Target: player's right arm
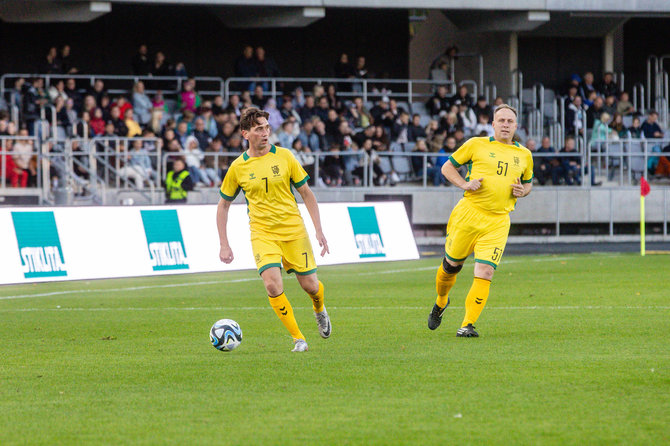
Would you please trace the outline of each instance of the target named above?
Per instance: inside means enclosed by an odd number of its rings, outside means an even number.
[[[451,162],[451,160],[449,160],[443,164],[441,171],[442,173],[451,183],[465,191],[474,191],[478,190],[481,186],[482,182],[484,178],[469,180],[471,181],[466,181],[460,174],[456,168]]]
[[[220,260],[227,264],[231,263],[234,258],[233,253],[228,241],[227,232],[227,225],[228,215],[231,203],[232,202],[221,198],[217,207],[217,226],[220,242]]]
[[[476,138],[472,138],[464,143],[460,148],[449,157],[448,161],[444,163],[441,169],[442,174],[454,185],[466,191],[475,191],[479,189],[484,178],[474,179],[467,182],[459,173],[457,168],[471,161],[473,157],[473,142]]]

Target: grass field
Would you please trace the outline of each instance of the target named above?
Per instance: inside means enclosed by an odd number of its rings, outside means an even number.
[[[55,445],[104,444],[116,445],[307,444],[331,445],[348,444],[533,444],[670,444],[670,256],[594,255],[507,257],[497,272],[487,306],[477,324],[480,339],[455,338],[462,317],[464,297],[471,283],[472,261],[465,266],[451,294],[452,302],[438,331],[428,331],[425,320],[434,300],[434,272],[440,259],[320,268],[319,274],[326,287],[326,302],[334,326],[331,339],[319,339],[309,301],[291,277],[285,287],[311,350],[304,354],[291,353],[292,342],[270,307],[254,271],[0,287],[0,445]],[[212,349],[207,334],[212,323],[224,317],[238,320],[245,334],[241,347],[229,354]]]

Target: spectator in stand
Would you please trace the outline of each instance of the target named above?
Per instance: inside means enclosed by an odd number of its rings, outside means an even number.
[[[310,95],[305,96],[305,101],[304,105],[300,108],[299,113],[301,120],[301,122],[305,123],[310,120],[316,115],[316,109],[314,96]]]
[[[132,149],[130,153],[130,159],[128,165],[129,168],[135,170],[140,178],[144,181],[157,181],[157,173],[153,168],[151,158],[146,148],[144,148],[142,140],[137,139],[132,141]]]
[[[0,165],[0,172],[4,169],[5,177],[0,178],[0,187],[5,187],[9,186],[14,187],[26,187],[28,180],[28,173],[24,170],[16,166],[12,153],[13,149],[14,141],[10,139],[6,141],[3,150],[6,152],[0,158],[2,161]]]
[[[239,95],[230,95],[228,104],[224,107],[224,101],[222,95],[216,95],[213,100],[211,107],[213,115],[224,112],[233,112],[237,114],[239,111],[240,104],[240,100]]]
[[[663,138],[663,132],[658,122],[658,113],[654,110],[650,110],[646,120],[641,127],[642,133],[646,139],[656,139]],[[650,174],[654,175],[659,163],[659,156],[648,157],[648,162],[647,167]],[[651,152],[661,152],[661,145],[655,142],[651,142]]]
[[[297,86],[299,87],[296,87],[293,93],[293,97],[292,101],[293,103],[293,107],[295,110],[299,110],[303,107],[305,103],[305,99],[304,92],[301,86]]]
[[[428,177],[431,178],[434,186],[447,185],[447,180],[441,172],[442,167],[449,158],[449,153],[453,153],[456,149],[456,139],[452,136],[448,136],[445,142],[445,146],[440,148],[438,152],[438,156],[436,156],[432,166],[428,168],[427,173]]]
[[[221,140],[224,147],[228,145],[228,142],[235,132],[235,126],[229,121],[227,121],[222,123],[220,132],[217,137]]]
[[[69,132],[76,122],[78,118],[78,114],[74,107],[74,102],[72,98],[68,98],[65,102],[65,112],[67,119],[67,124],[66,128]]]
[[[161,134],[163,128],[166,121],[163,110],[162,108],[152,108],[151,118],[146,128],[155,134]]]
[[[40,108],[48,103],[48,97],[43,88],[43,79],[39,78],[34,78],[31,83],[26,82],[23,86],[22,105],[23,119],[32,135],[34,129],[33,122],[40,118]]]
[[[606,112],[612,116],[615,114],[617,109],[616,98],[614,95],[610,95],[605,97],[604,104],[602,108],[602,112]]]
[[[319,147],[321,152],[326,152],[328,149],[328,139],[326,134],[326,130],[325,123],[319,119],[315,118],[314,123],[314,132],[319,139]]]
[[[126,110],[124,122],[128,130],[127,137],[137,137],[141,136],[142,132],[141,128],[139,124],[135,119],[133,109]]]
[[[182,91],[179,96],[178,104],[178,108],[182,113],[187,110],[193,113],[195,113],[196,110],[201,104],[202,99],[195,89],[195,79],[190,78],[184,82]]]
[[[326,97],[328,101],[330,108],[333,108],[339,112],[343,108],[340,99],[338,98],[336,89],[334,84],[329,84],[326,91]]]
[[[82,113],[84,112],[88,112],[90,116],[93,116],[93,113],[97,105],[95,98],[91,95],[87,95],[84,97]]]
[[[574,99],[579,95],[578,91],[580,86],[576,85],[570,85],[568,88],[568,93],[565,99],[565,105],[566,109],[568,108],[571,103],[573,103]]]
[[[457,59],[458,47],[454,45],[451,45],[446,48],[446,50],[435,59],[433,61],[430,66],[430,70],[438,69],[439,68],[444,70],[447,76],[446,79],[450,79],[451,67],[455,60]],[[447,67],[441,68],[440,67],[446,66]]]
[[[199,185],[210,186],[214,181],[210,180],[203,163],[204,159],[204,155],[196,138],[190,135],[186,140],[185,149],[184,149],[187,153],[184,158],[189,172],[193,178],[194,184]]]
[[[83,102],[83,97],[81,93],[77,90],[76,86],[76,82],[74,78],[70,78],[66,80],[64,92],[67,94],[68,98],[72,99],[74,103],[74,107],[77,111],[82,110]]]
[[[137,53],[133,57],[131,61],[132,68],[133,74],[143,76],[151,75],[152,67],[148,57],[148,52],[146,44],[141,44],[138,49]]]
[[[469,107],[465,104],[457,101],[459,109],[458,110],[458,117],[463,129],[466,136],[468,137],[474,134],[474,130],[478,122],[478,118],[472,108]]]
[[[281,77],[281,74],[277,64],[272,57],[267,56],[264,47],[259,46],[255,49],[255,53],[256,71],[258,76],[262,78],[273,77]]]
[[[487,103],[485,96],[480,96],[477,98],[477,102],[473,108],[474,113],[478,122],[479,122],[479,118],[482,114],[486,115],[490,118],[493,115],[491,107]]]
[[[282,117],[281,112],[277,109],[276,105],[276,101],[273,99],[268,99],[263,109],[265,111],[269,113],[268,122],[273,132],[277,131],[280,127],[284,120]]]
[[[624,126],[623,121],[623,116],[619,113],[615,113],[612,120],[610,126],[614,132],[618,135],[619,139],[623,139],[628,137],[629,133],[628,129]]]
[[[328,119],[329,113],[329,107],[327,97],[323,96],[319,98],[319,100],[318,105],[315,110],[315,114],[325,123]]]
[[[603,109],[604,105],[604,101],[602,97],[596,96],[594,100],[592,105],[588,108],[586,112],[587,122],[587,128],[593,128],[595,121],[605,110]]]
[[[337,131],[341,120],[337,112],[333,109],[329,109],[327,118],[325,122],[326,134],[328,142],[328,146],[332,147],[336,138]]]
[[[152,101],[150,99],[145,93],[145,87],[143,81],[139,81],[133,86],[132,104],[139,123],[146,126],[150,120],[153,107]]]
[[[276,137],[278,141],[278,145],[281,147],[290,149],[292,147],[294,139],[293,132],[293,124],[290,120],[285,120],[281,125],[280,129],[276,133]]]
[[[163,110],[164,112],[168,113],[169,111],[165,103],[162,92],[161,90],[158,90],[154,96],[152,100],[152,104],[153,108],[159,108]]]
[[[424,157],[416,156],[411,157],[412,168],[415,176],[423,177],[423,171]],[[411,153],[428,153],[429,151],[425,139],[422,138],[417,140],[415,145]],[[432,163],[431,158],[427,158],[427,166],[428,168],[432,167]]]
[[[398,117],[395,121],[392,130],[392,137],[393,141],[400,144],[404,144],[409,142],[409,114],[404,111],[400,112]]]
[[[218,129],[216,121],[213,115],[211,105],[209,101],[206,101],[203,106],[200,107],[198,111],[198,118],[202,119],[204,131],[207,133],[210,139],[215,137],[218,133]]]
[[[220,154],[224,152],[224,148],[221,140],[217,138],[213,138],[210,142],[205,151],[206,154],[204,160],[205,169],[208,177],[214,181],[216,186],[220,184],[229,166],[227,157],[223,156],[213,156],[210,154]]]
[[[252,103],[257,107],[263,109],[268,100],[268,98],[264,96],[264,87],[261,85],[257,85],[254,90],[254,94],[252,98]]]
[[[173,67],[169,63],[166,58],[164,53],[162,51],[158,51],[155,55],[154,61],[150,71],[153,76],[172,76],[174,73]]]
[[[102,95],[107,95],[107,92],[104,87],[104,81],[100,79],[96,79],[92,89],[88,91],[88,94],[93,96],[96,100],[96,104],[101,105]]]
[[[240,77],[249,78],[258,76],[258,67],[253,57],[254,49],[249,45],[245,45],[243,48],[242,54],[238,57],[235,63],[235,76]],[[242,88],[245,90],[253,90],[255,86],[255,82],[244,82]]]
[[[195,114],[189,110],[185,110],[181,117],[179,119],[179,123],[183,122],[187,124],[187,130],[188,134],[191,134],[193,130]]]
[[[319,138],[314,129],[314,124],[312,120],[307,120],[309,121],[305,121],[302,127],[297,139],[299,139],[304,147],[310,149],[311,152],[317,152],[321,150],[319,142]]]
[[[91,114],[87,111],[83,111],[81,118],[76,124],[73,128],[73,135],[76,137],[93,138],[94,134],[90,125],[91,119]]]
[[[285,120],[291,117],[295,119],[298,123],[302,122],[301,118],[299,114],[293,107],[293,103],[291,95],[284,95],[283,98],[280,112],[283,119]]]
[[[566,121],[565,119],[566,130],[565,128],[566,133],[574,134],[577,133],[583,134],[583,119],[585,111],[582,105],[582,97],[577,95],[566,111]]]
[[[111,104],[112,109],[113,108],[115,107],[119,108],[120,116],[121,119],[125,119],[125,112],[130,109],[132,109],[132,105],[131,103],[127,101],[125,96],[122,95],[118,97],[116,101]]]
[[[427,102],[426,106],[427,110],[431,116],[435,116],[439,115],[443,111],[449,111],[450,101],[447,95],[447,90],[446,86],[439,85],[434,96]]]
[[[90,121],[90,125],[93,136],[99,136],[103,134],[105,130],[105,121],[103,117],[103,113],[101,108],[97,107],[93,112],[93,116]]]
[[[418,114],[414,114],[412,117],[412,121],[408,129],[408,140],[411,142],[415,142],[420,139],[425,140],[426,136],[426,132],[425,128],[420,125],[421,120],[421,116]]]
[[[555,157],[540,157],[537,163],[534,162],[536,176],[540,185],[544,185],[550,177],[553,185],[559,185],[563,169],[559,160]],[[538,153],[556,153],[555,149],[552,147],[550,138],[545,135],[542,139],[541,146],[537,152]],[[529,150],[533,151],[527,142],[526,146]],[[532,145],[535,145],[534,140]]]
[[[359,97],[355,97],[353,102],[349,107],[347,113],[347,117],[353,127],[358,128],[365,128],[369,126],[372,121],[372,118],[369,111],[368,111],[363,102],[362,98]]]
[[[205,126],[205,121],[200,117],[196,117],[194,123],[194,129],[192,135],[195,137],[199,144],[199,148],[204,151],[205,151],[210,144],[211,138],[210,134],[206,131]]]
[[[639,116],[635,116],[632,121],[631,127],[627,128],[631,138],[638,139],[642,138],[643,136],[642,128],[641,124],[641,120]]]
[[[294,155],[296,159],[305,170],[309,176],[312,186],[314,183],[315,156],[314,158],[309,147],[305,146],[299,138],[294,140],[290,149]]]
[[[188,123],[182,121],[177,124],[177,127],[174,132],[175,136],[175,140],[176,138],[182,148],[186,149],[186,145],[187,139],[190,135],[188,128]]]
[[[227,151],[236,153],[240,153],[244,152],[245,148],[242,143],[243,139],[240,132],[235,132],[231,137],[228,142],[227,146],[225,147]]]
[[[615,97],[619,95],[619,90],[618,86],[614,80],[613,72],[605,72],[603,79],[598,88],[600,95],[604,97],[613,96]]]
[[[42,65],[40,69],[40,73],[47,74],[62,74],[62,68],[59,62],[58,58],[57,47],[51,47],[48,52]]]
[[[379,125],[375,125],[375,133],[373,137],[373,147],[377,152],[381,152],[389,150],[389,138],[383,126]]]
[[[166,194],[166,203],[186,203],[188,190],[189,191],[193,190],[194,184],[189,172],[186,168],[185,160],[181,157],[174,158],[172,169],[168,172],[164,183]]]
[[[574,154],[573,156],[561,157],[562,167],[561,173],[567,185],[581,184],[581,159],[575,145],[575,140],[571,135],[565,138],[565,147],[559,152],[562,153]]]
[[[366,64],[366,57],[359,55],[357,58],[355,67],[354,72],[355,70],[355,77],[358,79],[368,79],[369,75],[368,70]],[[363,87],[362,83],[356,83],[352,85],[352,90],[358,92],[363,92]]]
[[[356,77],[356,73],[354,67],[349,63],[349,59],[347,53],[342,53],[338,61],[334,66],[333,71],[334,77],[339,78],[348,79],[352,79]]]
[[[469,107],[472,107],[472,102],[473,104],[472,98],[468,92],[468,89],[466,85],[461,85],[458,90],[458,91],[451,99],[450,103],[455,103],[456,100],[460,100],[460,102],[465,104]]]
[[[321,176],[322,181],[328,186],[338,187],[342,185],[345,168],[344,159],[340,155],[341,150],[339,146],[332,146],[329,150],[327,155],[326,155],[322,165]]]
[[[445,130],[440,129],[438,121],[433,119],[429,121],[429,123],[426,128],[426,141],[428,148],[430,152],[437,152],[442,146],[445,140],[447,135]]]
[[[29,163],[34,151],[33,140],[29,139],[28,130],[23,128],[18,131],[18,136],[22,137],[13,142],[12,158],[16,168],[21,170],[21,172],[15,172],[19,177],[21,187],[26,187],[27,179],[28,177]]]
[[[446,131],[447,135],[453,135],[457,129],[460,129],[461,127],[459,123],[457,113],[451,112],[444,116],[440,121],[440,125],[442,129]]]
[[[465,135],[463,130],[459,128],[458,130],[457,128],[453,135],[456,142],[456,149],[457,149],[465,143],[466,139]]]
[[[56,83],[49,88],[48,92],[51,103],[56,103],[56,98],[60,97],[64,101],[68,99],[68,95],[65,92],[65,84],[63,80],[59,78]]]
[[[625,116],[635,113],[636,111],[634,108],[632,103],[630,102],[628,93],[624,91],[620,94],[618,103],[617,104],[617,112]]]
[[[590,72],[586,72],[584,75],[583,80],[580,85],[580,90],[579,92],[583,100],[588,99],[592,91],[597,93],[597,90],[594,85],[594,75]]]
[[[79,71],[74,65],[73,59],[71,55],[71,47],[65,43],[61,49],[61,51],[57,61],[61,68],[61,72],[64,74],[75,74]]]

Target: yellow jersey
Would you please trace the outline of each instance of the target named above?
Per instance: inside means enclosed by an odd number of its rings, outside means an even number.
[[[244,193],[247,203],[247,208],[250,224],[251,239],[266,238],[283,241],[296,240],[306,235],[304,223],[291,187],[302,187],[310,177],[289,150],[272,145],[268,153],[259,157],[251,157],[245,152],[231,163],[222,183],[220,194],[224,200],[233,201],[240,191]]]
[[[482,185],[477,191],[468,191],[464,192],[464,198],[476,207],[492,213],[503,214],[513,211],[517,200],[512,194],[511,186],[519,177],[522,184],[532,182],[533,176],[533,161],[531,152],[526,148],[516,143],[510,145],[499,142],[493,137],[472,137],[448,158],[455,167],[466,165],[468,169],[466,180],[483,178]]]

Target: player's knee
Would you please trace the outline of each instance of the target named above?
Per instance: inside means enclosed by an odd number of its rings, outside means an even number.
[[[316,295],[319,291],[319,284],[318,280],[314,274],[309,276],[304,277],[300,282],[301,286],[303,290],[311,295]]]
[[[265,283],[266,292],[267,292],[269,296],[275,297],[278,296],[283,293],[283,288],[281,284],[273,283]]]
[[[442,265],[445,272],[449,274],[456,274],[462,270],[463,264],[458,265],[454,266],[449,263],[446,258],[443,258],[443,263]]]

